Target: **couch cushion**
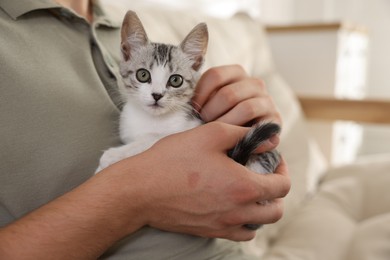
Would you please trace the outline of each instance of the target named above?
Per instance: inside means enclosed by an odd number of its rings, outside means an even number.
[[[386,260],[390,259],[390,224],[390,213],[385,214],[381,214],[375,217],[372,217],[360,223],[355,232],[348,251],[347,255],[345,259],[350,260],[365,260],[369,259],[382,260]]]
[[[390,233],[389,223],[390,219],[390,191],[388,187],[390,182],[390,155],[361,159],[358,163],[330,170],[321,184],[318,194],[306,205],[292,216],[282,229],[277,239],[267,253],[264,259],[269,260],[289,259],[309,260],[313,259],[322,260],[341,260],[372,259],[381,260],[389,259],[390,255],[389,243]]]

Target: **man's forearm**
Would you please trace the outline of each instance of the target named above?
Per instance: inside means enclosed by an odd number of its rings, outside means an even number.
[[[137,200],[129,200],[132,191],[128,188],[124,189],[123,184],[113,171],[106,174],[100,174],[95,176],[88,181],[72,191],[47,204],[0,230],[0,259],[95,259],[116,241],[129,233],[133,232],[142,226],[141,220],[136,219],[137,205],[130,205]]]

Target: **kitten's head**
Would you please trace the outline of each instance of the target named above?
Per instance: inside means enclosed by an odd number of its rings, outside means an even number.
[[[193,96],[195,86],[200,74],[200,69],[203,63],[207,47],[208,37],[207,25],[203,23],[197,25],[185,38],[178,46],[166,44],[150,42],[146,33],[136,13],[129,11],[126,15],[122,24],[121,39],[122,62],[120,68],[122,77],[126,87],[124,94],[126,101],[136,102],[144,109],[153,115],[160,115],[179,110],[185,110],[191,108],[190,103]]]

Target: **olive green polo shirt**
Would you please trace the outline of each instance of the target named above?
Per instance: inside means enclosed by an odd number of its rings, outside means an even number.
[[[117,66],[120,24],[107,16],[96,6],[94,11],[96,20],[92,26],[70,11],[50,1],[26,1],[2,0],[0,4],[0,156],[0,226],[7,224],[77,186],[93,175],[103,150],[111,146],[119,144],[115,122],[119,112],[116,96],[119,79]]]
[[[91,27],[84,19],[48,0],[35,1],[27,0],[1,0],[0,5],[0,169],[0,226],[7,224],[77,186],[93,175],[103,150],[119,143],[116,127],[116,122],[119,112],[115,96],[120,82],[117,67],[120,24],[107,16],[96,6],[94,12],[96,20]]]
[[[119,76],[118,69],[120,38],[119,30],[122,17],[110,16],[96,3],[94,7],[94,21],[92,25],[71,11],[62,7],[50,0],[0,0],[0,228],[79,185],[93,175],[103,150],[120,144],[117,132],[117,122],[120,109],[120,101],[118,97],[118,89],[122,83]],[[164,232],[152,229],[144,228],[113,247],[104,257],[113,259],[250,259],[243,256],[239,244],[223,240],[207,239]]]

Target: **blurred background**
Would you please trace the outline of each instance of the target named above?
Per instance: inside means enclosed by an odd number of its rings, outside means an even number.
[[[276,66],[280,73],[299,96],[330,97],[349,99],[390,100],[390,0],[190,0],[116,0],[121,1],[130,7],[142,5],[179,10],[190,12],[196,11],[212,16],[227,19],[239,12],[246,13],[255,19],[262,21],[267,28],[270,46],[273,53]],[[318,136],[318,140],[325,155],[332,164],[346,164],[361,156],[383,153],[390,153],[390,126],[383,124],[360,124],[353,122],[340,121],[331,124],[322,122],[312,122],[311,126],[313,134]]]

